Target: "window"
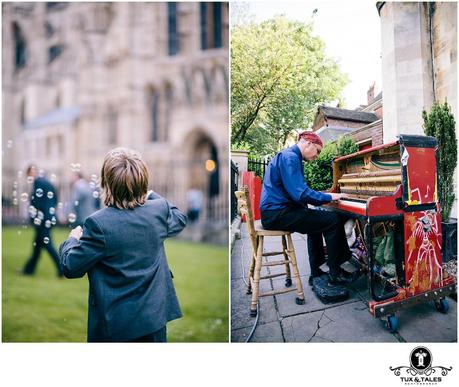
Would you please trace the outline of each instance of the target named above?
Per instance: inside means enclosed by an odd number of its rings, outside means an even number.
[[[169,132],[172,113],[173,107],[174,96],[172,87],[168,82],[165,87],[165,113],[164,118],[165,116],[164,125],[164,140],[167,141]]]
[[[150,97],[150,107],[151,129],[151,141],[155,142],[159,141],[159,93],[156,91],[152,91]]]
[[[206,3],[202,2],[200,5],[200,27],[201,45],[201,49],[205,50],[206,49],[217,48],[222,47],[222,3],[217,2],[211,3]]]
[[[26,105],[25,98],[21,101],[20,108],[20,121],[21,125],[24,125],[26,121]]]
[[[48,63],[50,63],[60,56],[64,49],[64,46],[62,45],[52,45],[54,46],[50,46],[48,52]]]
[[[107,135],[108,144],[110,145],[114,145],[117,143],[118,121],[118,114],[116,110],[110,107],[107,116],[107,129],[108,137]]]
[[[21,29],[18,23],[14,22],[12,26],[13,30],[14,48],[14,52],[15,68],[18,70],[23,68],[26,66],[27,58],[26,56],[27,52],[27,45]]]
[[[179,45],[178,21],[177,12],[177,3],[173,2],[167,2],[168,8],[168,54],[172,56],[178,54],[180,48]]]

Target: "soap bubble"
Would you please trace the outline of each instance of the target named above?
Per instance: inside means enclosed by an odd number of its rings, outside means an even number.
[[[55,208],[54,207],[50,207],[49,210],[49,214],[54,215],[55,213]]]
[[[57,181],[57,177],[56,174],[51,174],[50,177],[50,181],[54,183],[55,182]]]
[[[54,215],[51,219],[51,223],[52,225],[56,225],[57,221],[56,217]]]
[[[52,191],[48,191],[47,195],[48,199],[52,199],[54,197],[54,193]]]
[[[75,201],[74,204],[76,206],[80,205],[79,204],[79,201]]]
[[[18,235],[21,235],[22,233],[21,229],[20,231],[19,229],[17,232]]]
[[[13,141],[12,140],[8,140],[7,143],[7,148],[12,148],[13,144]]]
[[[39,177],[44,177],[45,175],[45,171],[42,169],[41,168],[38,172]]]
[[[38,211],[37,216],[40,220],[43,220],[44,218],[44,213],[42,211]]]
[[[28,184],[32,184],[34,182],[34,178],[32,176],[28,176],[27,178],[27,182]]]
[[[69,213],[68,215],[68,219],[69,223],[74,223],[76,220],[76,215],[73,213]]]
[[[21,201],[26,202],[28,199],[28,194],[24,192],[25,193],[23,193],[20,195]]]
[[[15,189],[12,193],[12,196],[15,197],[17,196],[17,192]]]
[[[63,207],[63,203],[61,202],[59,202],[57,206],[59,208],[57,209],[62,209]]]
[[[45,222],[45,226],[46,228],[50,228],[52,223],[51,224],[51,220],[46,220]]]
[[[91,177],[91,181],[95,181],[93,182],[97,181],[97,175],[96,174],[92,174]]]
[[[12,202],[14,206],[17,206],[18,204],[18,199],[17,198],[13,198],[13,201]]]
[[[98,198],[99,196],[99,192],[98,191],[94,191],[92,195],[93,195],[94,198]]]
[[[96,183],[93,181],[92,180],[89,184],[90,188],[95,189],[96,187]]]
[[[19,182],[15,181],[13,183],[13,188],[17,189],[16,188],[18,187],[18,183]]]
[[[30,206],[29,206],[28,210],[30,217],[35,218],[37,214],[37,209],[32,205]]]
[[[46,245],[47,244],[49,243],[49,238],[48,237],[44,237],[43,241]]]
[[[34,224],[38,226],[42,225],[41,224],[41,218],[40,220],[37,216],[34,220]]]
[[[43,195],[43,190],[40,188],[38,188],[35,193],[38,198],[42,197]]]
[[[18,178],[22,178],[23,175],[23,171],[19,170],[17,174]]]

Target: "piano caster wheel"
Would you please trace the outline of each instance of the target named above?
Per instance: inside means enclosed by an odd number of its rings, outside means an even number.
[[[437,300],[434,301],[435,307],[439,312],[445,314],[447,313],[449,309],[449,305],[448,301],[444,298]]]
[[[295,301],[297,305],[303,305],[305,304],[305,300],[303,299],[301,299],[298,297],[297,296]]]
[[[292,286],[292,282],[291,278],[287,278],[285,281],[285,287],[290,287]]]
[[[394,315],[389,315],[387,318],[386,325],[387,329],[392,333],[397,332],[398,328],[398,320],[396,316]]]
[[[250,317],[256,317],[257,315],[257,310],[252,310],[251,308],[250,313]]]

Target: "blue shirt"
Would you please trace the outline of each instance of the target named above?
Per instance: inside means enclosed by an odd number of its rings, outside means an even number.
[[[301,152],[298,146],[295,145],[280,152],[272,159],[267,168],[264,177],[261,196],[260,206],[261,210],[277,210],[292,207],[306,206],[307,204],[320,205],[331,201],[332,197],[330,194],[319,192],[309,188],[304,179],[304,172]]]

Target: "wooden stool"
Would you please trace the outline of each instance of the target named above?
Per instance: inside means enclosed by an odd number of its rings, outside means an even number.
[[[252,251],[250,268],[248,276],[248,285],[247,294],[252,294],[250,310],[251,316],[256,316],[257,312],[257,303],[259,297],[272,296],[297,290],[296,304],[301,305],[305,303],[304,294],[297,265],[296,257],[291,235],[291,232],[286,231],[268,230],[263,229],[260,221],[254,221],[248,187],[244,186],[241,191],[235,192],[238,202],[239,212],[246,217],[249,235],[252,243]],[[274,290],[260,294],[259,287],[260,280],[282,276],[286,275],[285,285],[288,289]],[[282,244],[282,251],[263,252],[264,236],[280,236]],[[285,268],[285,273],[273,274],[262,276],[260,274],[262,267],[278,266],[282,264]],[[262,262],[263,257],[275,256],[277,255],[283,255],[284,259],[276,261],[271,261],[265,260],[265,263]],[[292,264],[293,274],[293,279],[295,283],[295,287],[291,288],[292,282],[290,266]]]

